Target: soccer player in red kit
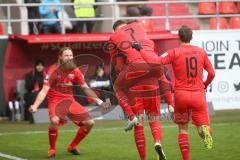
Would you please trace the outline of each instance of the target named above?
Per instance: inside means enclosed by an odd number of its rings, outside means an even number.
[[[162,149],[161,143],[162,139],[162,130],[160,122],[158,121],[160,116],[160,100],[159,89],[163,88],[163,86],[159,86],[158,82],[160,78],[165,80],[163,74],[161,66],[157,65],[153,67],[145,62],[141,55],[136,50],[131,47],[131,43],[135,42],[136,40],[145,41],[147,45],[144,46],[148,51],[155,54],[153,50],[154,46],[153,42],[148,39],[145,31],[141,24],[136,22],[136,24],[134,29],[132,28],[132,24],[127,24],[123,21],[120,20],[115,23],[113,27],[115,32],[110,39],[110,43],[115,43],[117,50],[110,51],[112,65],[118,73],[116,80],[114,83],[114,89],[119,103],[123,110],[127,115],[130,121],[129,125],[134,124],[134,133],[136,145],[140,156],[142,160],[146,160],[146,152],[144,130],[143,125],[142,126],[144,110],[150,120],[149,124],[154,138],[155,144],[155,149],[158,155],[159,160],[165,160],[166,157]],[[172,101],[171,92],[164,94],[164,98],[168,101],[169,106],[172,106]],[[135,36],[134,32],[136,27],[136,31],[142,30],[141,35],[139,34]],[[131,37],[127,37],[128,34]]]
[[[169,105],[169,109],[172,113],[173,112],[171,91],[170,93],[171,84],[168,81],[163,73],[163,66],[159,65],[146,64],[146,62],[138,52],[130,46],[136,42],[141,42],[142,46],[143,50],[144,49],[151,58],[151,55],[156,55],[156,52],[154,50],[154,42],[148,38],[147,34],[143,26],[140,22],[136,21],[131,22],[127,23],[125,21],[119,20],[114,23],[113,28],[115,32],[110,38],[109,43],[110,44],[114,44],[113,48],[110,48],[110,55],[113,66],[121,66],[121,58],[120,61],[116,60],[116,55],[120,52],[124,54],[126,56],[128,65],[128,69],[125,69],[127,74],[130,74],[134,69],[135,71],[139,70],[140,74],[145,74],[142,72],[144,69],[149,71],[146,72],[149,72],[159,79],[159,84],[161,92]],[[119,77],[123,77],[122,79],[124,79],[125,85],[132,85],[132,83],[135,83],[135,80],[129,81],[131,80],[125,80],[125,73],[121,72],[122,76],[118,74],[118,78],[118,79],[122,80]],[[112,58],[114,57],[115,59]]]
[[[156,52],[154,50],[154,42],[148,38],[147,34],[144,28],[140,22],[134,21],[129,23],[119,20],[114,23],[113,28],[115,32],[110,38],[109,44],[114,44],[110,50],[110,54],[112,66],[115,66],[116,70],[119,70],[117,66],[122,66],[122,62],[121,58],[116,58],[119,52],[123,53],[126,57],[128,65],[127,70],[125,66],[125,72],[121,71],[121,73],[118,77],[119,81],[124,80],[124,82],[121,82],[121,85],[131,85],[137,81],[133,78],[130,80],[126,80],[125,77],[126,72],[129,76],[130,73],[135,71],[134,76],[139,69],[139,75],[144,74],[142,70],[146,70],[152,74],[159,79],[159,84],[160,90],[163,95],[164,99],[167,101],[168,105],[170,111],[173,112],[171,91],[170,93],[171,84],[168,81],[163,73],[163,66],[159,65],[146,64],[146,62],[138,52],[130,46],[136,42],[141,42],[143,48],[151,58],[151,55],[156,55]],[[126,112],[129,118],[131,116]],[[146,76],[149,77],[151,76]]]
[[[77,83],[81,88],[85,94],[93,99],[97,104],[99,106],[106,108],[110,107],[110,103],[103,102],[102,100],[98,98],[94,92],[90,89],[84,80],[84,77],[80,70],[78,69],[73,61],[73,53],[70,47],[65,47],[60,50],[58,62],[50,67],[46,76],[42,90],[39,93],[33,105],[29,109],[30,112],[36,112],[39,106],[47,95],[48,97],[48,108],[50,120],[50,124],[48,132],[49,137],[50,149],[48,153],[48,157],[55,157],[56,153],[56,142],[58,134],[58,126],[62,125],[66,122],[65,118],[66,116],[74,122],[79,128],[77,133],[75,137],[71,143],[68,148],[68,152],[78,155],[80,152],[78,146],[77,146],[89,133],[94,124],[94,121],[88,113],[88,112],[84,107],[74,100],[72,89],[73,83]]]
[[[170,50],[163,54],[159,57],[157,56],[149,58],[147,54],[144,50],[138,49],[145,60],[150,63],[167,64],[172,64],[173,70],[176,78],[175,82],[174,93],[174,119],[175,123],[179,125],[179,130],[178,141],[182,156],[184,160],[190,160],[190,147],[189,143],[188,132],[187,133],[189,119],[191,118],[194,125],[196,125],[198,132],[200,136],[203,140],[204,144],[207,149],[211,149],[213,147],[212,132],[210,126],[210,122],[209,118],[207,105],[206,100],[205,90],[214,78],[215,74],[213,67],[208,58],[207,53],[203,49],[196,46],[191,45],[190,42],[192,39],[192,29],[186,26],[182,26],[179,30],[179,36],[181,43],[180,47]],[[207,71],[208,75],[206,81],[203,81],[203,69]]]

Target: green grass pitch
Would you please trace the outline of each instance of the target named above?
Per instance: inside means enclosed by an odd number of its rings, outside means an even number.
[[[139,159],[134,141],[133,132],[124,132],[123,129],[126,123],[125,121],[96,121],[94,128],[90,134],[79,146],[81,151],[81,155],[75,156],[67,152],[68,145],[76,133],[77,127],[72,124],[70,124],[60,128],[57,144],[57,154],[56,159],[61,160],[135,160]],[[191,151],[191,160],[240,160],[240,110],[230,110],[228,111],[217,111],[215,116],[211,118],[212,126],[214,133],[214,150],[206,150],[203,146],[202,142],[198,136],[194,126],[190,125],[189,132]],[[22,122],[20,123],[0,122],[0,153],[31,160],[41,160],[48,159],[46,156],[49,148],[47,131],[48,127],[46,124],[34,125]],[[163,146],[168,160],[180,160],[181,156],[179,150],[177,140],[177,126],[171,122],[162,122],[163,130]],[[155,160],[156,157],[153,146],[153,139],[147,122],[145,125],[145,133],[147,144],[147,160]],[[0,156],[0,160],[5,160],[5,159]]]

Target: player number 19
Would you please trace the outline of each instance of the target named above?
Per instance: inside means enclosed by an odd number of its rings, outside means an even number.
[[[189,78],[193,78],[197,77],[197,58],[195,57],[186,57],[186,69],[187,77]]]

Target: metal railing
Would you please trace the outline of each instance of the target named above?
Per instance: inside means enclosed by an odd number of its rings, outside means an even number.
[[[56,6],[62,6],[60,10],[64,10],[64,7],[69,6],[74,6],[74,3],[70,3],[48,4],[35,3],[31,4],[0,4],[0,8],[2,7],[6,7],[7,9],[7,19],[0,19],[0,22],[4,22],[7,23],[7,32],[8,34],[12,34],[12,23],[17,22],[35,22],[54,21],[58,21],[62,23],[67,20],[68,21],[111,21],[113,22],[118,19],[128,20],[135,19],[165,19],[165,28],[166,30],[170,30],[169,20],[172,19],[194,18],[216,18],[217,20],[217,29],[219,29],[219,19],[222,17],[227,17],[240,16],[240,14],[219,14],[219,3],[222,2],[226,2],[226,0],[170,0],[172,1],[167,0],[163,0],[161,1],[144,1],[138,2],[140,1],[134,2],[136,1],[128,2],[98,2],[89,4],[85,3],[83,4],[79,4],[79,6],[91,5],[98,6],[111,6],[112,8],[112,16],[101,17],[89,18],[71,18],[65,19],[61,18],[55,19],[15,19],[11,18],[11,8],[15,7],[19,7],[19,8],[23,7]],[[188,3],[198,3],[201,2],[216,2],[216,14],[208,15],[186,15],[170,16],[169,13],[169,5],[171,4]],[[165,15],[163,16],[157,16],[137,17],[123,17],[118,14],[120,6],[137,5],[146,5],[148,4],[164,4],[165,6]],[[62,35],[63,33],[64,35],[65,31],[64,25],[60,25],[62,26]],[[231,2],[239,2],[239,0],[231,0]]]

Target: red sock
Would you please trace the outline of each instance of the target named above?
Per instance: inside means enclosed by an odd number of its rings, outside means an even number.
[[[124,110],[123,111],[126,115],[128,119],[133,120],[133,119],[135,115],[133,112],[133,111],[130,105],[129,106],[129,101],[126,95],[123,91],[117,91],[116,94],[116,96],[119,102],[120,107]]]
[[[54,149],[55,151],[56,147],[56,142],[58,134],[58,129],[57,128],[49,127],[48,133],[50,146],[50,149]]]
[[[155,121],[153,122],[148,123],[150,124],[151,131],[154,139],[155,144],[156,143],[160,143],[161,145],[162,135],[162,128],[160,122]]]
[[[70,145],[73,147],[77,146],[86,136],[89,132],[86,128],[82,127],[80,127],[75,137],[71,143]]]
[[[144,129],[142,125],[137,125],[136,127],[135,125],[134,132],[136,146],[138,150],[139,154],[141,158],[141,160],[146,160],[146,146],[145,142],[146,144],[145,140]]]
[[[190,160],[190,147],[189,143],[188,134],[179,134],[178,137],[178,141],[181,152],[183,159],[184,160]]]

